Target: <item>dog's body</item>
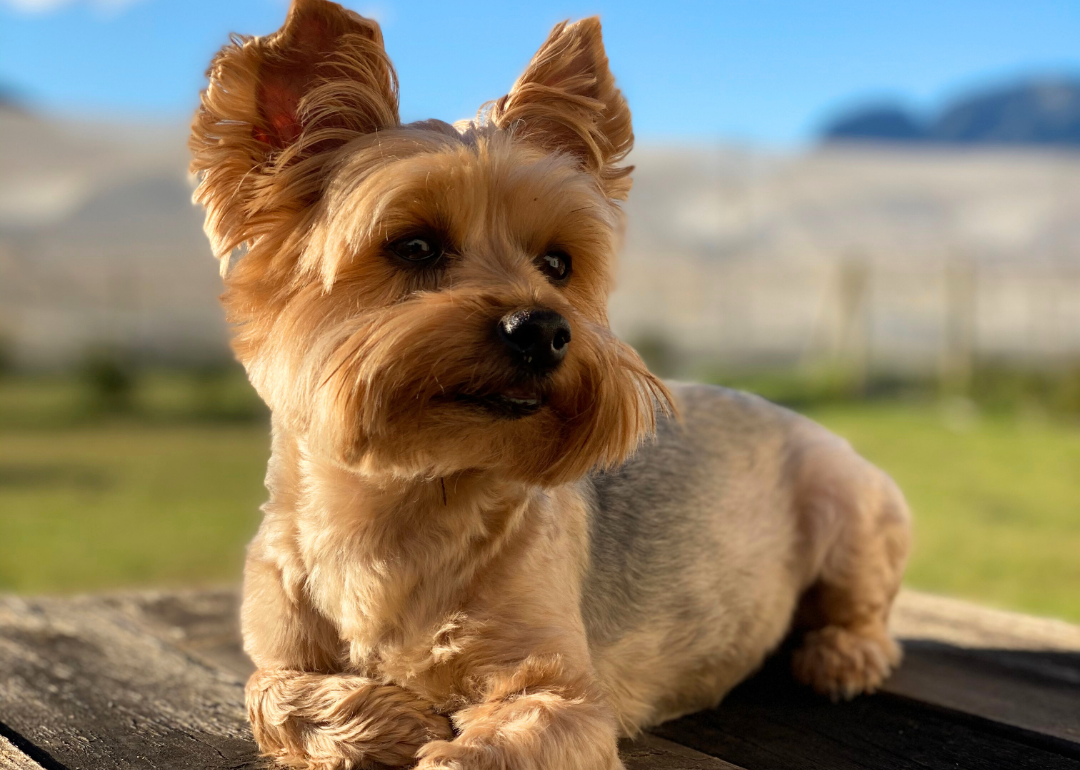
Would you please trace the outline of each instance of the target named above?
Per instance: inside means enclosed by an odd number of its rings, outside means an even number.
[[[376,25],[323,0],[297,0],[282,31],[268,38],[238,39],[215,59],[191,140],[209,234],[227,275],[224,302],[237,331],[233,347],[274,416],[265,521],[248,553],[243,614],[245,648],[258,668],[248,685],[248,707],[263,751],[292,766],[328,770],[419,763],[422,768],[618,768],[616,736],[714,703],[757,666],[795,624],[803,635],[794,663],[796,676],[833,697],[874,690],[900,658],[885,626],[908,550],[907,509],[893,483],[826,430],[758,398],[706,386],[663,385],[607,329],[606,303],[629,170],[617,164],[632,146],[629,112],[609,73],[596,20],[558,26],[513,89],[475,123],[398,123],[395,80]]]
[[[586,576],[582,608],[595,665],[615,705],[623,729],[629,731],[716,704],[728,690],[752,672],[790,629],[798,600],[814,586],[803,602],[801,623],[815,629],[844,616],[861,615],[874,628],[870,648],[880,648],[880,657],[841,673],[824,671],[813,640],[799,654],[801,678],[828,694],[847,695],[874,688],[898,659],[883,630],[887,611],[899,579],[907,542],[907,514],[903,499],[889,478],[854,453],[848,445],[812,422],[751,395],[705,386],[677,385],[672,390],[684,421],[661,421],[656,444],[647,444],[622,469],[594,477],[589,570]],[[825,599],[816,589],[831,585],[835,594]]]

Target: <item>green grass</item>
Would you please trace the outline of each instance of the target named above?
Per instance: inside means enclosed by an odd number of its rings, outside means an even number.
[[[809,415],[850,440],[859,451],[890,473],[905,491],[915,517],[915,544],[906,582],[911,586],[1016,609],[1080,621],[1080,430],[1075,423],[1052,422],[1034,417],[951,415],[931,406],[876,403],[832,406],[807,411]]]
[[[7,378],[0,380],[0,589],[24,592],[66,592],[149,585],[202,585],[239,579],[245,542],[253,535],[260,517],[258,507],[266,496],[261,484],[269,451],[269,432],[265,413],[239,371],[225,370],[190,374],[160,372],[140,376],[118,412],[115,403],[104,407],[91,386],[73,378]]]
[[[0,589],[30,593],[85,591],[127,586],[207,584],[238,580],[244,545],[256,529],[269,441],[265,415],[236,373],[208,376],[155,375],[139,378],[124,412],[102,411],[78,384],[63,380],[0,380]],[[1080,428],[1076,423],[1005,413],[981,415],[943,411],[933,404],[892,401],[809,405],[801,410],[847,438],[862,452],[893,475],[906,492],[916,517],[916,543],[908,575],[908,585],[1015,609],[1080,621]]]
[[[262,425],[156,425],[109,424],[47,431],[5,430],[0,440],[0,589],[24,592],[87,591],[121,586],[203,584],[239,579],[244,543],[253,535],[259,519],[258,507],[265,496],[261,484],[269,449],[268,430]]]

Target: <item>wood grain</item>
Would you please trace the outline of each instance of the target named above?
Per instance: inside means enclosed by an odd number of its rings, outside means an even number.
[[[955,769],[1080,770],[1080,628],[1066,623],[983,609],[967,603],[903,591],[893,616],[895,630],[906,639],[907,661],[881,694],[834,706],[793,683],[783,654],[772,660],[763,672],[731,694],[719,708],[674,721],[620,747],[628,770],[860,770]],[[266,767],[257,757],[243,711],[242,685],[252,667],[240,647],[237,592],[229,587],[216,590],[134,593],[64,599],[0,598],[0,770],[104,770],[135,767],[218,770]]]
[[[620,742],[620,755],[626,766],[626,770],[745,770],[738,766],[654,735],[645,734],[634,740],[624,740]]]
[[[917,640],[906,642],[907,658],[900,670],[886,683],[885,692],[936,705],[1080,744],[1080,655],[1060,652],[1034,652],[990,649],[964,650],[930,641]]]
[[[884,691],[1080,744],[1080,627],[1065,622],[982,607],[958,600],[903,590],[897,600],[891,620],[894,632],[905,640],[906,658],[900,670],[885,684]]]
[[[21,751],[3,735],[0,735],[0,770],[42,770],[41,766],[35,762],[28,756]]]
[[[69,770],[115,770],[136,766],[182,770],[261,768],[243,709],[243,679],[223,670],[208,667],[175,647],[145,633],[108,600],[94,598],[25,600],[9,597],[0,599],[0,658],[3,674],[0,678],[0,722]]]
[[[656,727],[653,732],[669,740],[725,759],[749,770],[1037,770],[1080,770],[1080,747],[1046,735],[1012,728],[983,718],[886,693],[856,699],[847,703],[833,704],[792,682],[785,660],[774,660],[756,677],[738,688],[715,710],[703,712]]]
[[[967,602],[902,590],[893,615],[894,632],[905,638],[907,653],[904,665],[885,686],[886,692],[1080,743],[1080,627],[1059,621],[982,608]],[[149,592],[112,599],[138,626],[211,664],[218,665],[245,678],[253,668],[239,646],[238,599],[234,590],[222,589],[213,591]]]

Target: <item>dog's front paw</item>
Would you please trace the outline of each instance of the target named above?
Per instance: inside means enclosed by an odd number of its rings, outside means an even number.
[[[455,716],[455,723],[460,731],[454,740],[434,740],[421,747],[416,756],[419,762],[415,770],[605,770],[626,770],[619,758],[613,724],[606,722],[590,725],[588,718],[574,719],[580,714],[567,714],[565,721],[558,714],[544,713],[542,706],[525,714],[515,713],[515,703],[510,703],[503,709],[495,708],[478,719],[475,711],[462,718],[462,711]]]
[[[417,752],[418,764],[415,770],[478,770],[489,766],[480,763],[480,758],[476,756],[476,751],[457,742],[446,740],[435,740],[426,744]]]
[[[247,686],[247,704],[256,740],[264,754],[289,767],[305,770],[354,770],[373,767],[398,767],[412,765],[420,748],[432,740],[451,738],[453,734],[449,721],[418,696],[400,687],[375,683],[363,677],[347,675],[321,675],[294,671],[260,670],[253,675]]]
[[[418,764],[414,770],[505,770],[517,768],[547,767],[543,762],[542,746],[533,747],[534,751],[524,750],[524,747],[486,742],[464,742],[460,740],[437,740],[429,742],[417,752]]]
[[[899,663],[902,657],[900,647],[885,631],[859,632],[837,626],[828,627],[806,633],[802,646],[794,653],[792,664],[795,678],[834,700],[848,700],[862,693],[872,693],[879,687]]]

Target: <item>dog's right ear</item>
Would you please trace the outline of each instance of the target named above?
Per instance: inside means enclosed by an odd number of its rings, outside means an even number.
[[[328,153],[354,137],[398,125],[397,78],[383,46],[379,25],[326,0],[294,0],[282,29],[266,37],[235,37],[213,59],[208,71],[209,83],[193,121],[189,145],[193,158],[190,169],[201,177],[194,200],[207,208],[205,228],[217,257],[225,259],[237,246],[257,240],[284,215],[305,208],[319,196],[324,178],[319,172]]]

